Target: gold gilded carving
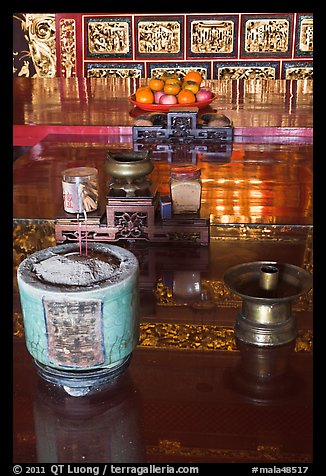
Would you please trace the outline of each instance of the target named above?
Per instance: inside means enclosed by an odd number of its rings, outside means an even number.
[[[90,53],[97,54],[117,54],[121,55],[129,53],[130,46],[129,41],[129,24],[125,21],[88,21],[88,48]]]
[[[289,22],[284,19],[251,19],[246,22],[245,27],[245,51],[251,53],[283,53],[288,51],[289,37]]]
[[[237,307],[241,306],[242,300],[240,297],[230,292],[225,285],[223,281],[217,280],[203,280],[201,283],[202,288],[207,290],[210,296],[212,301],[216,303],[216,305],[224,307]],[[313,302],[313,290],[310,291],[301,296],[293,303],[292,308],[297,311],[311,311]]]
[[[18,76],[29,77],[30,75],[29,67],[29,63],[28,61],[24,61],[24,63],[19,71]],[[14,72],[18,69],[14,68]]]
[[[313,68],[311,67],[291,67],[286,69],[285,78],[285,79],[290,80],[298,80],[309,79],[309,80],[313,79]]]
[[[55,34],[56,36],[55,23],[55,14],[26,14],[26,22],[24,26],[28,40],[30,52],[35,68],[36,72],[35,76],[40,77],[55,77],[56,73],[56,41]]]
[[[92,78],[105,78],[109,77],[124,78],[122,79],[129,78],[141,78],[141,70],[134,68],[113,68],[107,67],[103,68],[97,67],[87,69],[87,77]]]
[[[295,349],[294,347],[295,352],[312,352],[313,348],[313,334],[311,330],[299,330],[297,336],[295,344]]]
[[[24,36],[29,47],[28,51],[24,50],[19,52],[14,50],[13,56],[17,56],[21,53],[24,53],[19,57],[19,61],[26,57],[31,58],[35,68],[36,73],[31,77],[54,77],[56,73],[56,60],[55,37],[55,14],[21,14],[22,18],[15,15],[12,17],[21,22],[21,27],[24,32]],[[25,60],[17,76],[30,77],[30,62]],[[17,70],[14,66],[13,70],[14,74]]]
[[[313,52],[313,19],[311,18],[307,18],[302,20],[301,24],[299,40],[299,51],[304,52]]]
[[[238,67],[226,66],[228,67],[218,67],[218,80],[225,80],[229,79],[233,80],[244,79],[276,79],[276,72],[275,68],[271,67],[260,67],[254,66],[256,67],[250,67],[246,66]]]
[[[138,52],[142,54],[154,53],[157,54],[175,54],[180,52],[181,44],[181,27],[179,21],[140,21],[138,24]]]
[[[263,459],[270,460],[276,460],[280,458],[281,454],[280,447],[273,446],[271,445],[258,445],[257,447],[257,451]]]
[[[233,329],[229,328],[210,325],[187,324],[179,323],[142,323],[141,328],[139,346],[142,347],[168,348],[183,350],[222,350],[233,351],[237,350]]]
[[[211,214],[210,219],[214,226],[211,226],[210,235],[210,240],[225,240],[229,241],[238,240],[253,240],[286,242],[293,243],[307,239],[307,233],[312,233],[312,227],[303,225],[302,227],[297,225],[262,225],[261,224],[255,225],[233,224],[222,226],[218,226],[218,221],[216,215]]]
[[[170,455],[182,457],[194,458],[198,457],[205,458],[208,463],[211,457],[215,461],[219,459],[222,461],[229,461],[233,462],[239,460],[246,461],[252,463],[252,461],[258,462],[271,461],[278,459],[287,462],[295,461],[300,463],[311,462],[311,456],[308,454],[302,454],[286,453],[281,451],[281,447],[269,445],[258,445],[256,449],[244,449],[238,448],[234,449],[220,448],[208,448],[189,446],[183,446],[181,441],[164,439],[159,441],[157,446],[151,445],[146,445],[146,452],[150,455]]]
[[[206,69],[201,67],[191,68],[167,68],[163,66],[161,67],[153,68],[151,71],[151,77],[158,78],[166,74],[168,75],[171,74],[175,74],[180,78],[184,77],[187,73],[188,72],[193,70],[198,71],[201,75],[203,79],[207,79],[207,71]]]
[[[220,307],[226,307],[237,308],[241,307],[242,301],[240,297],[228,290],[223,281],[221,280],[202,280],[201,281],[201,291],[210,297],[210,302]],[[188,304],[186,301],[182,302],[174,299],[172,289],[164,285],[162,278],[159,278],[154,291],[157,299],[157,305],[164,306],[187,306]],[[293,304],[293,309],[297,311],[311,311],[313,304],[313,289],[298,298]]]
[[[234,47],[233,43],[234,27],[234,23],[231,21],[201,20],[203,21],[191,21],[191,32],[190,36],[191,40],[191,53],[232,53]]]
[[[60,21],[60,44],[61,66],[61,72],[62,76],[68,78],[76,76],[76,23],[74,19],[70,19],[62,18]]]
[[[162,278],[159,278],[157,282],[156,287],[154,291],[157,299],[157,303],[160,305],[183,305],[185,304],[176,303],[176,302],[173,297],[172,289],[171,288],[164,285],[163,280]]]
[[[14,311],[13,318],[13,336],[15,337],[22,338],[24,335],[24,331],[23,318],[21,313],[15,312]]]
[[[20,263],[31,254],[42,249],[56,245],[54,229],[54,222],[36,222],[32,220],[22,220],[20,221],[14,222],[13,231],[13,254],[14,276],[15,278],[17,270]]]
[[[138,346],[142,348],[165,348],[184,350],[207,350],[238,351],[233,329],[224,327],[194,324],[154,323],[140,323],[140,338]],[[294,352],[312,352],[313,346],[313,335],[311,330],[299,330],[296,340]],[[13,317],[13,335],[21,339],[24,335],[23,317],[21,312],[14,312]]]

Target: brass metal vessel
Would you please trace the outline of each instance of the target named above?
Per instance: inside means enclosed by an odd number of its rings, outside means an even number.
[[[149,149],[145,151],[138,151],[108,152],[105,167],[105,172],[112,178],[109,184],[109,188],[126,190],[124,191],[128,194],[133,194],[137,190],[148,187],[150,183],[146,178],[153,170],[154,166],[151,160],[151,150]]]
[[[242,298],[242,307],[235,324],[235,335],[239,340],[256,345],[279,345],[292,341],[296,336],[296,322],[291,310],[292,301],[310,290],[312,286],[312,277],[306,270],[294,265],[275,262],[259,261],[246,263],[232,267],[224,275],[224,282],[230,290]]]

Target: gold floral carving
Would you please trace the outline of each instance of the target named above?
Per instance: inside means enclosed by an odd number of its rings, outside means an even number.
[[[174,74],[181,78],[185,76],[189,71],[194,70],[198,71],[201,75],[203,79],[207,79],[207,72],[206,68],[205,68],[198,66],[195,68],[190,68],[182,67],[179,63],[178,67],[173,68],[169,67],[169,68],[163,66],[157,67],[151,69],[151,77],[158,78],[165,75]]]
[[[76,77],[76,23],[74,19],[62,18],[60,20],[60,45],[61,67],[61,75],[67,78]]]
[[[103,68],[99,67],[90,67],[87,71],[87,77],[92,78],[105,78],[109,77],[124,78],[122,79],[129,78],[141,78],[141,70],[134,68],[121,68],[107,67]]]
[[[142,323],[140,327],[140,337],[139,346],[145,348],[153,348],[181,350],[188,350],[215,351],[219,350],[228,351],[238,351],[233,328],[211,325],[180,323],[166,323],[156,322],[154,323]],[[299,330],[295,345],[295,352],[311,352],[313,344],[312,332],[308,330]]]
[[[30,52],[35,68],[37,77],[56,77],[56,39],[55,18],[55,14],[30,14],[26,13],[26,22],[24,26],[28,40]]]
[[[262,66],[263,67],[254,66],[256,67],[250,67],[246,66],[238,67],[226,66],[228,67],[218,67],[218,80],[225,80],[230,79],[234,80],[243,79],[276,79],[275,72],[275,68]]]
[[[303,79],[312,80],[313,78],[313,68],[311,67],[297,67],[296,66],[292,67],[286,68],[285,75],[285,79],[288,80],[305,80]]]
[[[31,254],[45,248],[56,245],[54,230],[54,224],[53,222],[29,220],[14,221],[13,234],[13,254],[14,276],[14,283],[17,283],[15,278],[18,267],[20,263]]]

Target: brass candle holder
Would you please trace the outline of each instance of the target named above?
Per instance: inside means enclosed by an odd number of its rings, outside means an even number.
[[[240,340],[247,343],[263,346],[270,346],[284,344],[294,340],[297,334],[295,317],[292,312],[292,302],[300,296],[310,290],[312,286],[312,276],[305,270],[297,266],[283,263],[263,261],[240,264],[231,268],[224,273],[224,282],[230,290],[242,298],[242,307],[235,324],[235,336]]]

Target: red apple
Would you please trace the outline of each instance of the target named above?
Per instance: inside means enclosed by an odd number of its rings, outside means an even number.
[[[208,100],[212,98],[213,96],[213,94],[209,87],[202,87],[204,88],[200,88],[200,89],[196,95],[196,101],[200,102]]]
[[[157,104],[161,101],[160,100],[161,96],[165,94],[163,90],[159,90],[159,91],[154,92],[154,103]]]
[[[161,104],[177,104],[177,97],[174,95],[168,94],[164,94],[160,97],[159,102]]]

